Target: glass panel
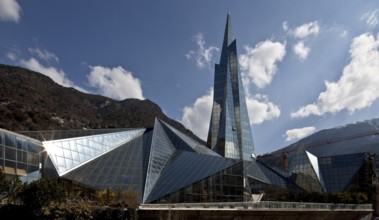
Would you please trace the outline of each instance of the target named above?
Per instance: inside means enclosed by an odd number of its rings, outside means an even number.
[[[17,160],[18,162],[27,163],[27,152],[19,150],[17,152]]]
[[[41,146],[38,144],[31,142],[28,141],[27,146],[28,144],[28,151],[30,152],[39,153],[41,149]]]
[[[78,152],[72,152],[72,159],[79,162],[80,161],[79,154]]]
[[[1,145],[0,146],[0,158],[4,158],[5,155],[4,150],[5,147]]]
[[[5,133],[5,145],[11,147],[16,147],[15,138],[13,135]]]
[[[12,160],[16,160],[16,149],[8,147],[5,147],[5,159]]]
[[[4,172],[10,174],[16,174],[16,162],[5,160],[5,163]]]
[[[1,130],[0,133],[0,145],[4,144],[4,134]]]
[[[16,144],[18,149],[23,149],[23,144],[24,140],[20,139],[22,138],[16,137]]]
[[[58,157],[57,155],[56,159],[57,157],[58,166],[62,167],[66,167],[65,159],[62,157]]]
[[[27,168],[28,173],[31,173],[39,170],[39,167],[37,166],[32,166],[28,165]]]
[[[30,165],[39,165],[39,155],[37,154],[27,153],[27,163]]]

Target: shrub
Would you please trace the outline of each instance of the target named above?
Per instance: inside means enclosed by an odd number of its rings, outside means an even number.
[[[105,189],[105,190],[97,192],[97,196],[98,200],[101,205],[110,205],[115,202],[116,197],[116,193],[115,193],[110,189]]]
[[[44,219],[52,219],[79,220],[83,220],[92,219],[91,210],[87,205],[83,204],[71,203],[67,203],[51,202],[49,205],[42,208],[41,211],[39,218]]]
[[[46,178],[42,178],[29,184],[25,186],[20,195],[22,200],[24,204],[28,206],[34,210],[37,210],[45,206],[49,205],[50,202],[60,202],[64,200],[66,196],[64,188],[56,181]]]

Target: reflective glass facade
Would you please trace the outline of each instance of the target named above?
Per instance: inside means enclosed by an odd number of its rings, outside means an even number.
[[[100,190],[109,188],[115,191],[132,189],[138,192],[139,196],[143,195],[143,183],[145,178],[144,174],[143,157],[144,153],[143,142],[144,137],[141,135],[134,138],[134,139],[114,149],[91,161],[86,164],[75,169],[62,176],[63,179],[66,179],[84,186],[94,189]]]
[[[129,141],[135,137],[143,133],[144,129],[137,129],[134,130],[96,135],[73,138],[68,139],[48,141],[44,141],[43,144],[47,152],[59,175],[63,175],[73,169],[84,164],[93,159],[111,150],[120,146]]]
[[[231,166],[201,180],[188,185],[187,186],[176,191],[176,192],[160,198],[151,202],[162,203],[171,203],[186,202],[190,203],[199,202],[232,202],[245,201],[249,200],[250,196],[250,192],[248,192],[244,186],[245,181],[243,171],[243,162],[239,162]]]
[[[375,172],[375,155],[364,153],[319,157],[308,151],[301,145],[284,152],[265,156],[249,161],[223,157],[157,118],[154,127],[149,129],[133,129],[104,131],[71,131],[72,138],[56,139],[42,142],[16,133],[0,130],[0,157],[1,167],[8,176],[19,176],[26,181],[38,179],[41,172],[45,177],[59,178],[68,183],[95,190],[103,190],[109,188],[116,191],[134,189],[138,194],[140,203],[248,201],[251,197],[251,192],[256,193],[268,191],[273,188],[281,188],[290,189],[295,191],[326,192],[336,193],[355,189],[368,190],[372,181],[372,172]],[[52,131],[55,137],[68,137],[59,131]],[[41,138],[43,136],[37,132],[32,132]],[[43,131],[44,137],[47,132]]]
[[[238,162],[234,160],[221,157],[217,157],[208,155],[203,155],[190,152],[183,151],[179,151],[174,156],[167,166],[167,167],[161,175],[157,183],[154,191],[152,192],[147,201],[148,202],[156,200],[170,193],[177,191],[186,186],[190,185],[214,174]]]
[[[43,148],[41,142],[16,133],[0,129],[0,167],[4,172],[7,176],[20,177],[21,180],[25,182],[29,182],[40,178],[40,174],[41,158],[40,153]]]
[[[198,201],[200,195],[196,195],[202,186],[202,191],[211,190],[208,194],[206,201],[221,201],[225,199],[229,201],[241,201],[249,199],[248,181],[244,176],[242,160],[225,158],[157,118],[152,129],[132,129],[109,132],[105,131],[97,132],[92,131],[92,136],[88,132],[72,131],[71,134],[76,134],[68,138],[59,131],[45,132],[31,132],[38,137],[54,134],[55,139],[42,142],[41,150],[46,156],[43,169],[46,177],[59,178],[68,183],[73,183],[79,186],[96,190],[102,190],[108,188],[115,190],[125,190],[132,189],[138,192],[140,203],[148,203],[162,201],[166,198],[175,195],[179,192],[186,191],[185,201]],[[58,140],[57,137],[66,137]]]
[[[222,157],[216,153],[170,126],[162,121],[156,120],[152,138],[149,159],[148,161],[144,194],[142,202],[147,203],[162,201],[161,198],[165,198],[198,182],[208,178],[237,163],[241,163],[239,161]],[[233,193],[242,193],[234,196],[240,198],[244,197],[243,191],[238,190]],[[243,188],[244,184],[242,182],[237,186]],[[241,165],[240,169],[239,173],[243,173]],[[214,196],[208,199],[216,199]]]
[[[236,44],[236,41],[232,35],[231,28],[230,15],[228,14],[222,49],[220,63],[215,65],[214,88],[214,99],[207,143],[210,148],[221,155],[228,158],[240,159],[252,161],[253,160],[254,148],[253,141],[246,104],[243,86],[239,71]]]
[[[284,180],[293,184],[300,189],[310,192],[327,192],[331,193],[344,192],[348,190],[350,186],[356,184],[355,188],[370,184],[375,173],[375,158],[374,154],[368,153],[345,154],[325,157],[319,157],[309,152],[300,144],[297,148],[293,148],[289,151],[277,152],[257,158],[258,162],[259,162],[276,173],[284,179]],[[285,187],[281,184],[270,182],[270,185],[286,188],[293,188],[288,185]]]
[[[343,155],[331,157],[325,157],[319,158],[320,169],[325,187],[325,190],[332,193],[345,191],[352,182],[354,178],[362,167],[365,160],[366,155],[364,152],[359,154],[355,154]]]

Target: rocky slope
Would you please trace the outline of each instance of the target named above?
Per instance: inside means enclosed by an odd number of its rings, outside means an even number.
[[[150,100],[128,99],[118,101],[105,97],[99,95],[87,94],[74,89],[64,87],[56,83],[47,76],[23,68],[5,65],[0,64],[0,127],[12,131],[37,130],[47,130],[84,129],[113,128],[126,128],[153,127],[155,117],[159,118],[186,134],[193,137],[202,143],[205,143],[193,134],[193,133],[178,122],[169,118],[164,114],[159,106]]]

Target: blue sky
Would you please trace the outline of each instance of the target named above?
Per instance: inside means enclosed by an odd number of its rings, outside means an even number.
[[[150,99],[160,105],[168,116],[181,122],[204,140],[207,134],[212,103],[214,64],[219,62],[227,11],[231,13],[232,29],[236,38],[241,72],[246,90],[249,115],[257,155],[269,152],[288,145],[303,137],[323,129],[379,117],[379,17],[379,0],[358,1],[354,0],[314,1],[292,0],[287,1],[271,0],[243,1],[210,0],[178,1],[171,0],[153,1],[99,1],[95,0],[71,1],[40,1],[0,0],[0,63],[21,66],[46,74],[61,85],[75,88],[88,93],[99,94],[119,100],[130,98]]]

